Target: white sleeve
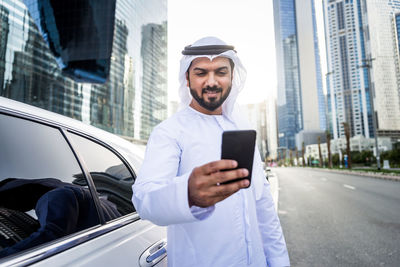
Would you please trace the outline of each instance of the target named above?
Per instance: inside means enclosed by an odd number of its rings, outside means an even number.
[[[206,218],[214,211],[213,207],[206,208],[190,209],[188,202],[188,180],[191,173],[186,173],[180,176],[177,176],[180,161],[181,149],[176,139],[170,136],[167,130],[160,127],[156,127],[149,139],[147,144],[145,158],[135,182],[132,187],[133,192],[132,201],[141,218],[149,220],[158,225],[167,225],[181,223],[191,222]]]
[[[264,175],[261,164],[257,164],[255,170],[254,177],[257,179],[262,179],[262,185],[263,189],[260,198],[256,200],[256,207],[258,223],[263,243],[265,256],[269,267],[281,266],[290,266],[290,262],[286,245],[279,219],[275,210],[273,199],[270,190],[270,186]]]

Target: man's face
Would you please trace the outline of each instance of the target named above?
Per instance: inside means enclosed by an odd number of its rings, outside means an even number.
[[[201,112],[208,114],[221,114],[222,110],[221,106],[228,96],[230,92],[232,84],[232,69],[228,58],[220,57],[214,58],[211,62],[209,58],[201,57],[193,60],[187,75],[187,84],[190,89],[191,94],[194,100],[191,104],[192,107]]]

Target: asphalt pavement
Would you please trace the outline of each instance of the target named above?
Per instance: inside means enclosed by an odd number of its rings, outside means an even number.
[[[400,266],[400,182],[353,175],[327,172],[306,168],[273,168],[273,172],[277,175],[279,183],[279,215],[287,243],[292,266]]]

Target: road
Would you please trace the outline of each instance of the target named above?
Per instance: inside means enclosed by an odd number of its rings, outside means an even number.
[[[279,182],[279,215],[289,251],[292,266],[400,266],[400,182],[358,176],[324,172],[316,170],[297,168],[274,168],[273,170],[277,175]]]

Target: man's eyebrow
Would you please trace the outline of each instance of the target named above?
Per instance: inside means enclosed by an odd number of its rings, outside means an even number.
[[[196,67],[192,70],[195,71],[203,71],[205,72],[209,70],[202,68]],[[229,68],[226,66],[222,66],[224,67],[217,68],[216,71],[219,71],[226,70]]]
[[[224,66],[219,68],[215,71],[229,70],[228,69],[228,67],[227,66]]]
[[[204,72],[208,70],[202,68],[196,67],[192,70],[195,71],[204,71]]]

